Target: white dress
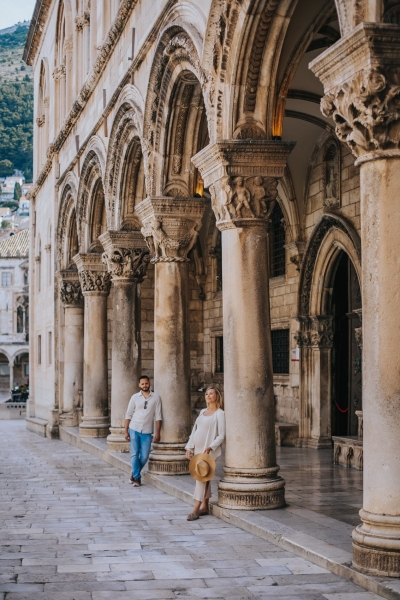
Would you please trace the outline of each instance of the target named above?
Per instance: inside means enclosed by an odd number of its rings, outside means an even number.
[[[210,455],[215,459],[221,454],[221,445],[225,436],[225,417],[223,409],[219,409],[209,416],[205,416],[204,413],[207,409],[201,411],[194,425],[192,433],[186,446],[186,449],[194,450],[194,454],[203,453],[206,448],[211,447]],[[204,497],[211,498],[211,482],[208,483],[196,481],[195,491],[193,496],[196,501],[202,501]]]

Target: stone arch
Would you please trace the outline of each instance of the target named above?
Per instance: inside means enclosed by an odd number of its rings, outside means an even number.
[[[146,177],[147,195],[156,195],[164,192],[165,175],[164,155],[167,141],[165,137],[166,131],[169,131],[169,121],[173,112],[172,100],[177,87],[185,76],[187,86],[199,84],[201,100],[203,102],[203,95],[201,89],[205,82],[205,76],[200,61],[196,46],[190,34],[179,26],[172,24],[166,28],[160,37],[151,70],[145,110],[143,130],[146,136],[143,143]],[[205,98],[205,109],[207,114],[207,103]]]
[[[131,85],[127,85],[122,92],[115,116],[111,131],[105,174],[105,189],[107,206],[111,228],[115,229],[126,228],[138,228],[140,223],[133,213],[137,195],[138,179],[143,180],[143,152],[142,145],[143,101],[138,89]]]
[[[104,195],[103,181],[106,161],[105,156],[95,140],[91,140],[88,146],[82,167],[77,196],[76,211],[78,235],[81,252],[88,252],[90,245],[90,220],[93,213],[93,202],[94,198],[98,200],[98,194],[100,188]]]
[[[300,330],[296,336],[300,351],[300,393],[299,432],[300,444],[316,448],[331,447],[332,417],[331,411],[333,386],[332,381],[332,350],[334,338],[332,304],[333,281],[341,253],[345,252],[352,262],[361,287],[361,245],[359,236],[352,226],[342,217],[332,213],[325,213],[317,225],[307,245],[301,272],[299,292],[299,314]]]
[[[71,268],[75,266],[71,258],[79,251],[78,234],[75,209],[77,193],[77,188],[75,179],[71,172],[64,185],[60,194],[60,206],[58,219],[56,236],[57,244],[57,253],[56,262],[58,270]]]
[[[306,247],[301,271],[299,291],[299,307],[298,314],[302,317],[313,315],[327,314],[329,288],[335,257],[342,250],[346,252],[352,261],[361,286],[361,239],[353,227],[345,218],[333,213],[325,213],[316,226]],[[321,286],[321,279],[325,283]]]

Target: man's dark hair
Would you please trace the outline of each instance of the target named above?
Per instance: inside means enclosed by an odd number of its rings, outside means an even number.
[[[146,375],[141,375],[139,378],[139,382],[143,379],[148,379],[146,380],[150,381],[150,378]]]

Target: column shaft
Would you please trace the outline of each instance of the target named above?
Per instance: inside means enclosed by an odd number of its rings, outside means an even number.
[[[139,346],[137,338],[136,311],[136,291],[137,285],[135,281],[123,280],[114,281],[113,308],[112,357],[111,415],[111,426],[107,441],[108,449],[112,451],[128,451],[129,444],[124,439],[124,425],[126,409],[130,398],[137,390],[140,363],[139,358]]]
[[[107,295],[85,293],[85,311],[84,340],[83,417],[80,426],[80,436],[85,437],[102,437],[108,434],[109,426],[108,407],[108,371],[107,348]]]
[[[228,433],[226,442],[225,475],[219,486],[219,505],[247,509],[265,505],[267,495],[270,508],[284,505],[284,481],[277,475],[275,439],[275,420],[269,300],[268,247],[267,222],[257,221],[257,225],[240,228],[228,229],[222,232],[223,279],[224,285],[223,301],[226,429]]]
[[[84,346],[83,342],[84,338],[84,314],[83,307],[78,307],[66,306],[65,311],[64,342],[64,369],[63,392],[63,412],[61,420],[64,426],[75,426],[78,424],[76,410],[78,402],[78,392],[83,389],[83,364]]]
[[[187,472],[187,465],[184,448],[190,434],[191,420],[190,371],[189,329],[188,267],[188,263],[165,262],[156,264],[155,271],[155,333],[154,380],[155,390],[162,390],[163,422],[162,443],[155,445],[151,455],[150,470],[158,472]]]
[[[361,166],[362,236],[363,260],[362,264],[363,322],[363,407],[364,433],[363,437],[364,469],[363,510],[359,513],[364,523],[353,532],[354,563],[357,568],[370,572],[395,576],[400,575],[400,386],[398,362],[398,332],[400,328],[400,315],[398,299],[400,292],[400,268],[397,241],[400,228],[400,214],[394,205],[400,186],[400,157],[367,162]]]

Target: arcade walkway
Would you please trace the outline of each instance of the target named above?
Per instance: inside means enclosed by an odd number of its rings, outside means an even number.
[[[0,422],[1,476],[0,521],[2,530],[0,534],[0,599],[15,600],[99,600],[104,599],[121,600],[195,598],[231,599],[272,598],[303,600],[373,600],[381,597],[367,591],[294,554],[213,516],[204,517],[193,523],[187,523],[188,505],[146,482],[141,489],[131,488],[123,472],[95,457],[62,441],[50,441],[27,431],[22,421]],[[325,506],[322,495],[312,508]]]

